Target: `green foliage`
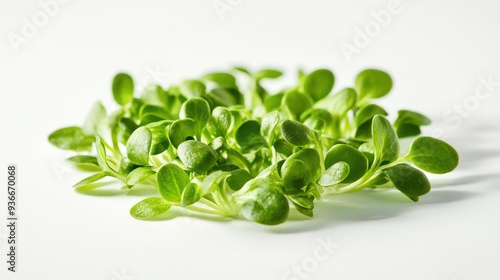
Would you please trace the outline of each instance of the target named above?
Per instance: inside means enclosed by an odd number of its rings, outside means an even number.
[[[79,152],[82,151],[90,151],[94,142],[95,137],[85,134],[82,128],[74,126],[68,127],[57,130],[50,134],[48,138],[49,142],[58,148],[66,150],[71,150]]]
[[[394,123],[394,127],[396,130],[399,138],[409,137],[418,135],[421,133],[420,126],[430,125],[431,121],[425,116],[417,112],[406,110],[399,110],[398,113],[398,117]]]
[[[137,219],[144,220],[150,220],[164,213],[170,209],[171,205],[161,198],[154,197],[150,197],[143,200],[138,203],[131,208],[130,212],[131,216]]]
[[[409,198],[414,201],[418,201],[419,197],[429,192],[431,187],[430,183],[425,174],[418,170],[406,164],[400,164],[387,168],[382,171],[394,185],[394,186]]]
[[[457,167],[459,160],[459,156],[455,149],[445,142],[441,140],[430,137],[423,136],[415,139],[411,145],[410,150],[406,158],[413,162],[416,166],[426,171],[437,174],[442,174],[450,172]]]
[[[303,91],[309,95],[315,102],[324,98],[330,93],[333,88],[335,79],[333,74],[330,70],[326,69],[318,69],[304,77],[303,87]]]
[[[112,94],[118,106],[116,111],[108,112],[100,102],[96,103],[81,126],[71,126],[54,131],[47,139],[57,148],[77,152],[66,160],[76,168],[93,173],[73,186],[79,188],[88,186],[95,187],[108,182],[102,179],[118,180],[130,188],[134,187],[155,186],[159,196],[144,199],[131,208],[130,215],[141,220],[154,220],[173,207],[230,218],[242,217],[261,224],[274,225],[285,222],[291,206],[306,217],[313,217],[315,200],[326,196],[358,191],[367,188],[395,189],[415,202],[430,190],[430,182],[421,170],[438,174],[450,172],[457,167],[460,158],[454,148],[441,140],[424,136],[416,137],[406,155],[400,158],[399,138],[420,136],[422,126],[430,124],[430,120],[422,114],[402,109],[393,122],[389,121],[387,111],[372,101],[388,94],[392,87],[392,79],[386,72],[373,69],[364,70],[356,77],[354,85],[334,92],[335,77],[329,69],[320,69],[306,73],[300,70],[297,83],[272,94],[261,81],[278,79],[284,74],[275,68],[252,71],[242,67],[236,67],[230,72],[216,72],[185,81],[165,89],[158,85],[148,85],[138,97],[134,97],[134,82],[128,74],[120,73],[112,80]],[[240,76],[245,76],[249,84],[240,86]]]
[[[134,83],[132,78],[130,75],[123,73],[119,73],[114,77],[112,85],[112,90],[113,96],[115,100],[119,105],[124,106],[131,102],[133,98],[134,90]]]
[[[366,101],[373,98],[380,98],[388,94],[392,87],[392,80],[390,76],[386,73],[382,71],[374,69],[368,69],[359,73],[355,80],[355,87],[358,94],[358,102],[361,104]]]

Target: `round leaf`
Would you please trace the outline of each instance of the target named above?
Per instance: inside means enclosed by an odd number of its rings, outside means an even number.
[[[333,87],[335,79],[333,74],[330,70],[326,69],[319,69],[314,71],[305,77],[304,84],[304,90],[314,101],[318,101],[328,95],[331,91]]]
[[[169,163],[169,164],[164,165],[158,170],[157,175],[157,184],[158,190],[162,197],[168,202],[172,204],[177,204],[177,205],[181,203],[181,197],[185,187],[189,182],[189,177],[183,169],[178,166],[174,164]]]
[[[201,97],[206,92],[206,88],[205,84],[197,80],[187,80],[182,83],[182,84],[180,88],[181,91],[185,96],[190,97]]]
[[[281,71],[273,69],[265,69],[258,72],[254,75],[256,80],[258,81],[265,78],[274,79],[281,77],[283,73]]]
[[[210,81],[215,83],[224,88],[236,88],[236,80],[234,76],[228,73],[218,72],[214,73],[211,73],[204,76],[203,75],[203,80]]]
[[[303,146],[309,144],[313,140],[311,136],[311,130],[306,126],[299,122],[291,120],[287,120],[282,123],[281,131],[284,139],[290,143],[297,146]]]
[[[374,69],[368,69],[359,73],[355,80],[355,87],[357,92],[359,96],[359,101],[364,101],[370,98],[379,98],[384,96],[388,94],[392,87],[392,80],[390,76],[386,73],[382,71]]]
[[[212,111],[212,115],[209,120],[207,124],[207,129],[212,135],[225,137],[233,122],[233,117],[231,113],[227,108],[223,107],[217,107]]]
[[[346,163],[342,161],[341,161],[334,164],[327,169],[321,176],[318,181],[318,184],[325,187],[329,187],[342,182],[347,178],[350,173],[350,166]]]
[[[193,204],[201,199],[201,191],[200,187],[196,184],[191,182],[186,185],[182,193],[181,204],[181,206],[187,206]]]
[[[267,144],[266,140],[261,136],[260,131],[260,122],[253,120],[248,120],[241,125],[237,130],[235,136],[236,142],[243,148],[247,148],[252,147],[253,149],[257,149]]]
[[[246,219],[267,225],[274,225],[282,223],[287,219],[289,211],[289,206],[288,201],[285,196],[281,193],[281,186],[279,181],[267,178],[259,178],[248,181],[242,189],[244,191],[244,195],[238,199],[243,201],[241,212]]]
[[[164,213],[170,209],[171,205],[167,203],[164,199],[155,197],[151,197],[143,200],[138,203],[131,208],[130,211],[131,216],[137,219],[144,220],[149,220],[154,218]]]
[[[299,151],[295,153],[288,157],[288,158],[282,166],[281,171],[283,171],[285,166],[287,162],[291,162],[294,160],[299,160],[306,164],[305,172],[308,176],[307,179],[307,183],[315,180],[317,176],[320,165],[320,156],[317,150],[311,148],[307,148]]]
[[[293,159],[287,159],[281,168],[281,174],[283,181],[285,193],[290,194],[294,194],[299,193],[301,188],[307,185],[312,179],[309,172],[307,164],[301,160]]]
[[[304,94],[297,91],[292,91],[285,94],[282,100],[283,106],[295,120],[299,120],[301,115],[313,106],[313,102],[310,97]]]
[[[197,131],[199,135],[206,124],[210,116],[210,107],[207,100],[197,97],[190,99],[183,103],[180,111],[179,116],[182,120],[188,118],[193,119],[196,123],[197,127]]]
[[[455,149],[445,142],[441,140],[430,137],[420,137],[415,139],[411,145],[409,153],[406,157],[412,161],[416,166],[426,171],[437,174],[442,174],[450,172],[457,167],[459,160],[459,156]]]
[[[134,85],[132,77],[130,75],[123,73],[118,73],[114,78],[112,84],[112,88],[113,96],[115,100],[119,105],[124,106],[132,101],[133,97],[134,89]]]
[[[127,151],[127,156],[131,162],[140,165],[149,165],[149,154],[151,147],[152,139],[152,135],[150,130],[145,127],[141,127],[136,129],[129,138],[126,145]]]
[[[194,120],[188,118],[182,119],[174,121],[170,127],[169,132],[169,138],[173,146],[176,148],[183,142],[187,140],[192,140],[196,134],[196,126]]]
[[[350,172],[343,182],[346,183],[350,183],[355,181],[363,176],[367,172],[368,168],[368,159],[358,150],[349,145],[345,144],[337,144],[330,149],[326,155],[325,160],[325,168],[329,168],[335,164],[339,162],[344,162],[350,166]]]
[[[379,106],[375,104],[367,104],[363,106],[356,112],[355,119],[355,123],[356,127],[360,127],[363,124],[367,122],[372,120],[375,115],[380,115],[387,116],[388,114],[386,110]]]
[[[252,175],[247,171],[242,169],[232,170],[230,176],[226,178],[226,182],[230,189],[234,190],[235,191],[240,190],[245,184],[247,182],[252,179],[253,179]]]
[[[178,147],[178,155],[183,164],[190,170],[199,173],[203,173],[212,168],[215,164],[217,160],[217,156],[216,152],[212,150],[209,146],[201,142],[193,140],[189,140],[181,143]]]
[[[96,137],[92,136],[86,135],[83,130],[79,127],[73,126],[59,129],[50,134],[48,138],[49,142],[58,148],[66,150],[81,151],[87,151],[91,150],[91,149]]]
[[[425,174],[418,170],[406,164],[400,164],[384,169],[382,172],[388,177],[395,187],[412,200],[416,202],[419,198],[419,196],[423,195],[429,192],[431,187],[430,183]]]

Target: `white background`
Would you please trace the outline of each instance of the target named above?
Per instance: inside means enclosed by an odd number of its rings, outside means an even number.
[[[5,262],[7,229],[0,226],[0,279],[101,279],[105,280],[202,279],[399,279],[435,279],[439,280],[500,279],[500,140],[499,114],[500,86],[494,86],[488,96],[479,101],[474,94],[482,79],[500,81],[500,22],[498,1],[400,1],[401,10],[348,60],[339,47],[343,42],[355,46],[356,27],[362,30],[374,20],[372,13],[387,8],[389,1],[255,1],[203,0],[191,1],[72,1],[60,5],[44,25],[18,45],[11,43],[13,36],[23,36],[24,18],[31,22],[44,11],[38,1],[12,1],[0,0],[0,136],[0,167],[3,171],[10,162],[19,167],[19,227],[18,274],[7,272]],[[127,192],[115,186],[92,195],[76,193],[70,186],[86,175],[67,168],[63,159],[71,154],[53,148],[46,140],[49,133],[60,127],[80,124],[96,99],[111,105],[110,83],[115,73],[122,71],[131,73],[139,86],[156,81],[166,86],[210,70],[225,70],[236,63],[253,68],[278,67],[288,72],[284,80],[293,81],[297,66],[309,71],[318,67],[330,67],[336,75],[336,90],[351,85],[357,72],[369,66],[389,71],[395,81],[392,93],[382,103],[393,112],[401,108],[417,110],[431,116],[435,123],[424,132],[445,139],[456,147],[461,156],[460,167],[449,175],[431,176],[433,191],[414,204],[397,192],[362,192],[334,197],[329,201],[318,203],[314,218],[302,220],[294,215],[283,225],[267,227],[244,221],[211,221],[194,216],[178,217],[156,222],[141,222],[129,217],[128,209],[149,193],[139,190]],[[335,248],[318,260],[313,252],[323,253],[320,240],[334,242]],[[6,192],[3,188],[0,197],[2,217],[6,217]],[[286,274],[294,267],[306,265],[305,275]],[[231,11],[218,13],[213,3],[232,5]],[[453,112],[454,108],[466,104],[463,117]],[[1,182],[6,183],[6,172],[2,171]],[[447,111],[454,120],[444,118]]]

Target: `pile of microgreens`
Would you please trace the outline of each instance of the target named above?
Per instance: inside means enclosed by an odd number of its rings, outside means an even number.
[[[334,76],[330,70],[320,69],[307,74],[299,70],[298,84],[272,94],[262,86],[262,81],[279,78],[283,73],[273,69],[251,72],[241,67],[235,67],[232,71],[211,73],[195,80],[187,80],[178,85],[165,89],[158,85],[150,85],[141,92],[139,97],[134,97],[134,81],[129,75],[122,73],[115,75],[112,84],[113,97],[120,108],[109,114],[100,102],[96,103],[83,125],[59,129],[49,136],[49,141],[58,148],[79,152],[66,160],[75,167],[95,173],[75,184],[76,188],[88,186],[106,177],[113,177],[125,183],[128,189],[140,184],[156,186],[158,196],[146,198],[132,207],[129,213],[137,219],[153,219],[174,207],[182,207],[193,211],[233,218],[243,215],[246,219],[268,225],[280,224],[287,219],[290,207],[309,217],[313,217],[314,201],[325,196],[358,191],[367,188],[396,188],[414,202],[430,190],[430,181],[420,169],[431,173],[442,174],[452,171],[458,165],[458,154],[451,146],[440,140],[429,137],[418,137],[421,126],[430,124],[430,120],[419,113],[402,109],[393,123],[387,119],[388,111],[372,102],[388,94],[392,87],[392,79],[386,72],[373,69],[364,70],[356,77],[353,88],[345,88],[333,94]],[[415,137],[406,155],[400,156],[399,138]],[[243,88],[238,83],[244,75],[248,83]]]

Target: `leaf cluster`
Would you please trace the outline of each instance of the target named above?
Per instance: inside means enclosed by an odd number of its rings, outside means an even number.
[[[193,211],[233,218],[241,216],[261,224],[272,225],[286,221],[291,207],[309,217],[313,216],[315,201],[325,196],[357,191],[367,188],[395,188],[414,202],[430,190],[430,183],[423,171],[439,174],[450,172],[458,165],[459,155],[450,145],[438,139],[420,135],[422,126],[430,124],[430,120],[422,114],[402,109],[393,122],[389,121],[387,110],[376,104],[376,100],[387,95],[392,87],[392,78],[382,70],[366,69],[355,78],[353,87],[334,91],[335,76],[329,69],[320,69],[307,73],[299,71],[297,84],[277,92],[269,92],[263,85],[264,79],[269,82],[282,76],[282,72],[273,68],[252,72],[241,66],[227,72],[215,72],[165,88],[158,85],[151,85],[136,94],[132,76],[121,72],[114,77],[110,90],[119,108],[110,114],[101,103],[95,103],[83,125],[58,129],[48,137],[49,142],[60,149],[73,150],[77,154],[67,159],[74,167],[93,173],[74,185],[83,187],[108,177],[116,178],[129,188],[139,184],[152,185],[157,189],[159,195],[143,199],[130,209],[132,217],[146,220],[153,219],[174,207],[180,207]],[[407,155],[400,155],[400,138],[412,137],[413,141]],[[248,81],[246,85],[240,85],[242,80]]]

